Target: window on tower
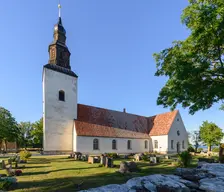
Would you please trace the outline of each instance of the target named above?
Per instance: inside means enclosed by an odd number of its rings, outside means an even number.
[[[61,101],[65,101],[65,92],[62,90],[60,90],[59,93],[59,100]]]

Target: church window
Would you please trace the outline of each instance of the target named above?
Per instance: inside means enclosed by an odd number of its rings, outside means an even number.
[[[149,148],[148,147],[148,142],[149,141],[145,140],[145,149]]]
[[[65,92],[62,90],[60,90],[59,93],[59,100],[61,101],[65,101]]]
[[[154,148],[157,149],[158,149],[158,141],[156,139],[154,142]]]
[[[93,150],[98,150],[99,148],[99,140],[98,139],[94,139],[93,142]]]
[[[112,140],[112,149],[115,150],[117,149],[117,145],[116,140]]]
[[[180,135],[180,131],[178,129],[177,133],[178,137]]]
[[[171,149],[174,149],[174,140],[171,140]]]
[[[131,149],[131,140],[128,140],[127,143],[127,148],[130,149]]]
[[[182,146],[183,150],[185,148],[184,144],[185,146],[184,139],[182,142]]]

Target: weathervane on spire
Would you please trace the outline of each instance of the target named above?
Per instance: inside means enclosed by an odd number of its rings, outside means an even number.
[[[58,7],[59,11],[59,19],[61,16],[61,7],[60,0],[59,1]]]

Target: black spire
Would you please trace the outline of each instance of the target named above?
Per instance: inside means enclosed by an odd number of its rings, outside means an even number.
[[[49,46],[49,64],[55,64],[61,67],[68,68],[66,69],[71,69],[70,64],[70,53],[66,45],[66,31],[63,26],[62,23],[61,15],[60,8],[61,10],[61,6],[60,3],[58,7],[59,9],[59,16],[58,21],[54,26],[54,36],[53,34],[54,39],[52,43]]]

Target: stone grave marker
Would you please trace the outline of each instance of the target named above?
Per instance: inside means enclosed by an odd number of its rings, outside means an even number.
[[[106,163],[106,156],[102,155],[100,160],[100,164],[104,165],[105,167]]]
[[[154,163],[156,163],[154,164],[159,163],[159,157],[150,157],[150,162]]]
[[[106,163],[105,167],[106,167],[109,168],[107,167],[112,168],[113,166],[113,159],[111,158],[106,157]]]
[[[0,162],[0,169],[5,169],[6,167],[5,162],[6,161],[2,160]]]
[[[82,161],[87,161],[88,159],[88,155],[82,155],[81,158]]]
[[[17,156],[15,161],[18,163],[20,162],[20,156]]]
[[[140,155],[139,154],[135,154],[135,161],[140,161]]]
[[[88,159],[88,163],[92,163],[90,164],[96,163],[100,163],[100,161],[99,157],[93,156],[89,156]]]

